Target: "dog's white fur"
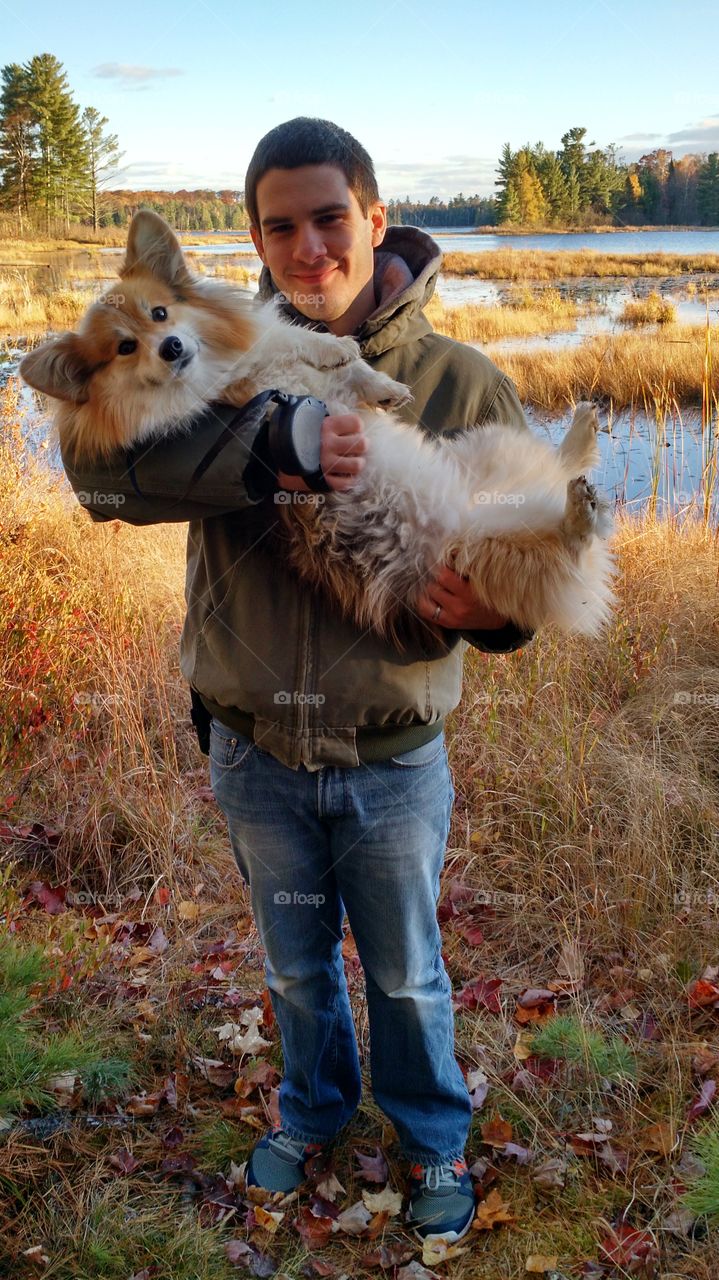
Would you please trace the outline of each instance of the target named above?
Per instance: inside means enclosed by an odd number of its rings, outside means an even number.
[[[288,323],[272,303],[259,307],[230,285],[191,276],[173,233],[157,215],[144,211],[134,218],[118,291],[86,313],[78,334],[67,334],[28,354],[20,366],[25,381],[57,399],[57,423],[70,452],[80,460],[190,426],[193,419],[213,400],[243,405],[258,390],[271,388],[323,398],[331,413],[359,412],[368,441],[365,467],[350,490],[275,508],[284,526],[289,562],[305,581],[326,592],[357,625],[374,628],[401,646],[403,634],[429,629],[416,618],[416,602],[441,565],[453,558],[454,571],[468,576],[478,598],[530,630],[552,623],[565,631],[596,635],[610,616],[613,559],[605,540],[611,530],[611,515],[582,474],[598,462],[594,406],[581,403],[558,450],[517,426],[489,425],[433,438],[380,408],[412,399],[407,389],[363,362],[356,342]],[[183,342],[183,361],[169,363],[158,356],[161,339],[170,332]],[[132,360],[116,353],[123,333],[138,340]],[[150,314],[159,304],[167,309],[168,322],[154,324]]]

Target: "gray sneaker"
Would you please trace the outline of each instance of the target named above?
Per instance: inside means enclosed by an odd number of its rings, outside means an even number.
[[[415,1234],[424,1240],[432,1240],[439,1237],[452,1243],[462,1238],[470,1228],[475,1214],[475,1200],[471,1178],[465,1160],[458,1159],[450,1163],[439,1166],[424,1166],[415,1163],[410,1171],[410,1198],[406,1221],[414,1228]]]
[[[324,1149],[325,1144],[309,1143],[292,1138],[280,1126],[271,1130],[260,1139],[253,1149],[246,1170],[246,1186],[262,1186],[266,1191],[287,1193],[297,1188],[305,1179],[305,1163]]]

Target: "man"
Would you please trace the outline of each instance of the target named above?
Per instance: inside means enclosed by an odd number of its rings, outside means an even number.
[[[454,793],[443,738],[443,718],[459,701],[465,643],[488,652],[510,652],[532,637],[476,600],[467,582],[445,565],[420,599],[418,616],[444,628],[449,651],[442,656],[419,641],[401,655],[375,635],[358,631],[296,581],[266,545],[266,532],[276,518],[275,500],[308,489],[307,479],[279,471],[256,417],[245,423],[235,409],[219,408],[199,419],[191,435],[154,444],[136,459],[130,479],[123,465],[69,473],[76,491],[123,493],[119,516],[136,523],[189,519],[186,616],[181,645],[181,667],[211,720],[209,749],[212,790],[226,818],[233,853],[247,885],[266,956],[267,981],[282,1039],[284,1072],[279,1098],[281,1125],[259,1140],[248,1163],[248,1182],[287,1192],[302,1183],[306,1159],[336,1136],[354,1113],[360,1097],[360,1069],[341,952],[345,908],[366,977],[373,1096],[397,1130],[403,1154],[411,1163],[409,1219],[421,1236],[459,1239],[471,1225],[474,1202],[464,1151],[471,1115],[470,1097],[455,1057],[450,984],[443,964],[436,906]],[[416,228],[388,228],[370,157],[352,136],[327,121],[299,118],[278,127],[260,141],[247,172],[246,195],[252,238],[263,262],[259,296],[275,296],[296,322],[318,324],[338,335],[354,334],[368,362],[411,387],[414,399],[402,416],[430,434],[494,420],[527,427],[513,385],[483,354],[435,334],[421,311],[434,289],[441,258],[434,241]],[[321,435],[320,465],[330,489],[348,489],[363,467],[366,442],[358,416],[326,418]],[[188,480],[229,419],[240,421],[234,438],[187,494]],[[91,514],[107,518],[101,499]]]

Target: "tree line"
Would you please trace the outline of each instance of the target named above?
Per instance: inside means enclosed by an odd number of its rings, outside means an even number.
[[[105,177],[115,167],[120,156],[117,136],[105,131],[109,121],[90,105],[82,109],[73,99],[62,64],[52,54],[40,54],[23,64],[7,64],[0,73],[0,198],[4,209],[16,215],[20,234],[39,224],[49,234],[69,227],[71,221],[81,220],[97,228],[100,224],[100,188]]]
[[[552,152],[540,142],[513,151],[508,143],[504,146],[497,170],[496,224],[511,226],[571,226],[604,223],[611,225],[719,225],[719,154],[687,155],[675,161],[670,150],[657,149],[629,164],[621,162],[613,145],[603,150],[586,141],[586,128],[573,127],[562,136],[560,149]]]
[[[74,100],[62,63],[46,52],[22,64],[10,63],[0,70],[0,209],[12,216],[20,236],[39,228],[49,235],[61,233],[77,222],[93,227],[125,227],[139,208],[153,208],[180,231],[235,231],[247,228],[248,218],[241,190],[131,191],[109,188],[121,158],[117,135],[108,131],[108,120],[92,106],[82,107]],[[587,129],[575,126],[562,135],[560,148],[554,152],[540,142],[514,150],[506,143],[497,167],[496,197],[459,194],[446,201],[435,195],[428,201],[392,199],[388,202],[389,223],[437,227],[566,227],[588,225],[719,225],[719,154],[689,155],[675,160],[670,150],[657,149],[629,164],[621,160],[614,145],[601,149],[586,140]]]

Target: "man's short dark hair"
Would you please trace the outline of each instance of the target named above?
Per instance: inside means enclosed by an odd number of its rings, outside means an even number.
[[[372,160],[368,153],[350,133],[330,121],[309,117],[298,117],[275,127],[260,140],[250,161],[245,182],[245,202],[252,226],[260,226],[256,194],[259,181],[270,169],[293,169],[308,165],[333,164],[342,171],[365,217],[371,205],[380,199]]]

